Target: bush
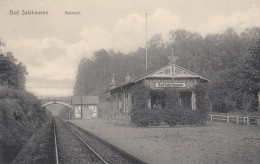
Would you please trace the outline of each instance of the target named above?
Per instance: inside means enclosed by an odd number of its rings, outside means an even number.
[[[40,101],[34,95],[23,90],[17,90],[6,87],[0,87],[0,120],[5,120],[0,122],[0,163],[9,163],[13,159],[26,143],[33,133],[47,121],[51,116],[44,110],[41,107]]]
[[[171,127],[178,125],[204,125],[205,117],[201,112],[197,111],[187,110],[178,109],[176,110],[167,110],[166,112],[165,119],[164,121],[168,123]]]
[[[131,120],[133,123],[139,127],[145,127],[151,125],[159,125],[163,122],[169,123],[168,124],[172,127],[173,127],[177,125],[204,125],[205,117],[203,113],[199,111],[184,110],[180,108],[178,109],[174,109],[156,110],[145,108],[140,108],[140,106],[135,106],[131,112],[130,111]]]
[[[150,125],[160,125],[165,119],[166,114],[165,111],[161,110],[156,110],[145,108],[141,108],[140,106],[136,105],[131,111],[130,113],[131,121],[138,126],[140,126],[144,127]]]
[[[178,90],[177,90],[173,88],[166,88],[165,91],[166,95],[165,102],[166,107],[164,121],[168,123],[170,126],[174,126],[178,124],[180,124],[181,120],[182,114],[181,115],[183,109],[182,108],[180,105],[179,100],[179,94]]]
[[[195,92],[196,92],[198,96],[197,103],[197,110],[195,111],[189,110],[185,110],[180,106],[179,99],[179,91],[175,89],[171,88],[167,88],[163,91],[166,93],[165,102],[165,109],[161,110],[158,110],[148,109],[146,99],[143,99],[148,97],[146,93],[143,97],[142,102],[143,103],[137,103],[131,111],[130,113],[131,119],[132,122],[138,126],[159,125],[160,125],[160,123],[164,122],[168,123],[171,127],[178,125],[182,125],[186,124],[193,125],[204,125],[204,121],[206,120],[207,113],[209,105],[206,95],[206,86],[202,84],[201,84],[196,88]],[[139,98],[141,94],[140,90],[139,89],[136,95],[138,99]]]
[[[140,106],[136,105],[137,106],[133,106],[135,107],[131,110],[130,115],[132,122],[138,126],[148,126],[151,121],[151,115],[149,113],[149,109],[145,108],[140,108]]]
[[[182,114],[182,124],[193,125],[204,125],[205,118],[204,114],[198,111],[194,111],[186,110],[188,111],[183,111]]]
[[[172,127],[176,126],[177,124],[181,124],[182,116],[182,111],[179,109],[174,110],[172,109],[166,109],[165,114],[165,116],[164,121],[170,125]]]
[[[208,95],[207,96],[208,85],[209,84],[200,82],[197,86],[196,84],[195,90],[196,98],[196,103],[197,111],[200,111],[202,113],[206,113],[208,112],[210,107],[210,103]]]
[[[231,105],[230,105],[224,101],[219,101],[219,102],[213,105],[213,110],[214,112],[227,113],[232,110],[230,110]]]

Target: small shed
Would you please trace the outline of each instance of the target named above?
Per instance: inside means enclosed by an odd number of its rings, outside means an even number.
[[[77,119],[88,119],[97,118],[98,116],[98,111],[99,97],[97,96],[73,96],[72,99],[72,105],[74,113],[74,117]]]

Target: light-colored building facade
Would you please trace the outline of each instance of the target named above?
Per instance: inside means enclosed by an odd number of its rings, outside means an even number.
[[[88,119],[97,118],[98,116],[98,111],[99,97],[97,96],[73,96],[72,99],[72,105],[74,113],[74,118],[77,119]]]

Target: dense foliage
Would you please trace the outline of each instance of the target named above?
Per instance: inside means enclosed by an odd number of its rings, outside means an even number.
[[[253,93],[248,91],[248,86],[244,86],[245,83],[252,82],[253,86],[252,90],[258,93],[259,89],[255,84],[259,84],[259,78],[252,77],[255,73],[259,75],[259,48],[257,49],[255,45],[260,38],[260,28],[254,27],[244,31],[239,35],[232,29],[227,29],[223,34],[210,34],[204,37],[197,33],[193,33],[188,31],[182,30],[171,31],[169,40],[165,41],[160,34],[155,34],[148,43],[148,70],[152,70],[169,64],[169,58],[173,52],[175,57],[178,57],[176,63],[211,80],[207,92],[210,102],[208,102],[212,108],[213,112],[227,112],[237,110],[257,110],[257,104],[253,105],[256,98]],[[116,84],[123,82],[128,71],[132,77],[139,76],[145,72],[145,48],[139,48],[135,51],[131,52],[125,54],[121,52],[116,52],[112,50],[106,50],[102,49],[95,52],[92,58],[83,58],[78,67],[78,72],[74,90],[75,94],[80,94],[81,92],[86,95],[91,94],[103,96],[103,91],[109,87],[113,73],[115,73]],[[248,71],[244,72],[249,67]]]
[[[37,97],[32,94],[25,91],[25,79],[26,71],[25,67],[22,63],[18,63],[17,61],[10,52],[6,53],[2,52],[0,48],[0,163],[10,163],[27,142],[34,132],[36,132],[38,128],[45,124],[49,119],[51,115],[41,108],[41,102]],[[0,46],[4,45],[0,39]]]
[[[0,87],[0,163],[9,163],[18,153],[23,147],[29,139],[37,130],[41,126],[46,123],[51,116],[44,110],[41,107],[40,101],[32,94],[22,90],[17,90],[5,87]]]
[[[10,88],[19,89],[25,89],[25,84],[26,80],[25,75],[27,74],[26,69],[26,67],[20,62],[18,63],[11,52],[3,53],[0,48],[0,85],[2,86],[6,86]],[[5,45],[3,44],[0,39],[0,46],[1,46]]]
[[[207,83],[198,83],[200,84],[196,85],[195,89],[196,99],[196,106],[197,110],[201,115],[204,118],[206,118],[206,115],[204,115],[208,112],[211,112],[211,107],[208,95],[207,96],[208,91],[208,87],[210,85]]]
[[[138,87],[137,88],[130,90],[132,91],[135,96],[136,99],[140,99],[144,101],[138,101],[130,112],[131,122],[138,126],[160,125],[162,123],[167,123],[171,126],[180,125],[203,125],[205,121],[207,112],[209,107],[207,106],[205,102],[207,102],[207,98],[205,94],[201,94],[198,99],[198,101],[202,103],[196,111],[189,110],[185,110],[180,106],[179,99],[179,91],[175,89],[171,88],[168,88],[163,91],[161,91],[165,93],[165,109],[149,109],[147,105],[147,99],[141,93]],[[195,89],[195,92],[200,91],[203,93],[207,92],[204,85],[197,85],[200,86]],[[138,94],[134,94],[136,92]]]
[[[147,99],[151,98],[150,97],[150,89],[142,82],[140,82],[136,84],[128,91],[132,94],[133,98],[134,96],[135,104],[141,108],[148,108],[147,103]]]
[[[257,110],[257,106],[259,102],[257,101],[258,97],[258,93],[260,90],[260,40],[258,40],[254,47],[253,46],[250,50],[249,56],[250,55],[245,64],[243,70],[244,79],[243,80],[243,88],[246,94],[252,95],[249,100],[250,102],[252,101],[251,109],[256,110]]]

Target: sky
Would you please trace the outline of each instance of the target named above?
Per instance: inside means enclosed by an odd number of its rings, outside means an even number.
[[[1,50],[13,52],[14,57],[26,65],[28,74],[27,77],[26,89],[38,96],[72,96],[75,79],[79,62],[83,57],[90,58],[93,56],[93,52],[101,48],[110,49],[123,52],[135,51],[138,47],[145,47],[145,14],[147,11],[147,35],[148,41],[155,33],[161,33],[166,40],[171,30],[184,29],[193,32],[198,32],[203,36],[223,32],[229,27],[234,28],[238,34],[246,28],[255,26],[260,27],[260,0],[162,0],[18,0],[0,0],[0,39],[7,44]],[[39,11],[47,11],[49,15],[22,15],[22,10]],[[80,12],[80,15],[65,15],[66,11],[71,11]],[[19,11],[19,15],[14,15],[9,11]]]

